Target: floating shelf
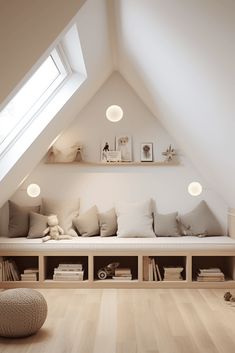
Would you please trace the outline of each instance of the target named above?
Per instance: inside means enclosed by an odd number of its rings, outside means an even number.
[[[157,162],[109,162],[105,163],[97,162],[53,162],[55,163],[49,162],[45,162],[45,164],[56,165],[76,165],[80,167],[133,167],[141,167],[160,166],[176,166],[180,165],[180,161],[172,161],[170,162],[161,161]]]

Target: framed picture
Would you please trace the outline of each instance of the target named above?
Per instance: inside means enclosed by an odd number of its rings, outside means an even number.
[[[101,144],[101,161],[102,163],[106,163],[108,161],[107,157],[107,153],[114,150],[114,140],[113,140],[109,138],[105,138],[105,140],[104,138]]]
[[[124,162],[131,162],[132,160],[132,141],[131,136],[122,134],[124,135],[117,136],[116,139],[116,151],[120,151],[121,153],[121,161]]]
[[[141,154],[140,158],[141,162],[153,162],[153,143],[141,143]]]

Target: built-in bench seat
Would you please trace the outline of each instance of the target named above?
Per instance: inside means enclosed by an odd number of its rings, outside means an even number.
[[[76,237],[71,240],[49,241],[44,243],[41,239],[11,238],[0,237],[0,254],[4,261],[8,259],[14,261],[21,274],[26,268],[39,267],[39,278],[36,282],[16,281],[6,281],[0,282],[0,288],[29,287],[58,288],[101,288],[105,287],[114,288],[218,288],[235,288],[235,239],[225,236],[220,236],[200,238],[193,236],[171,237],[140,238],[96,237]],[[154,260],[159,266],[162,277],[164,277],[164,266],[183,267],[183,281],[159,281],[146,280],[144,276],[145,270],[149,271],[149,261]],[[81,263],[84,270],[84,281],[58,281],[52,279],[54,270],[60,263]],[[118,262],[122,268],[131,268],[132,280],[124,281],[108,279],[98,280],[97,271],[112,262]],[[196,278],[199,268],[219,267],[226,277],[224,282],[198,282]]]
[[[162,251],[160,250],[169,251],[204,251],[202,250],[211,251],[235,251],[235,239],[227,236],[204,237],[202,238],[193,236],[171,237],[141,238],[129,238],[107,237],[93,236],[95,237],[76,237],[71,240],[61,240],[59,241],[51,240],[44,243],[41,239],[28,239],[23,237],[17,238],[12,238],[0,237],[0,251],[46,251],[86,251]]]

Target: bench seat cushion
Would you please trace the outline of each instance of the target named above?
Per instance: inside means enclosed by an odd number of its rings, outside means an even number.
[[[45,252],[62,251],[77,251],[81,252],[90,251],[145,251],[186,251],[235,251],[235,240],[227,236],[219,236],[200,238],[193,236],[175,237],[138,238],[128,238],[106,237],[95,236],[86,238],[82,237],[77,237],[71,240],[63,240],[59,241],[51,240],[45,243],[42,242],[42,239],[12,238],[8,238],[0,237],[0,249],[3,251],[10,251],[14,252],[21,251],[41,251]]]

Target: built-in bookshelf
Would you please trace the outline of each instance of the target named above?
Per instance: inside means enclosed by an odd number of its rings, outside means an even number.
[[[2,253],[0,264],[0,288],[27,287],[40,288],[231,288],[235,287],[235,253],[226,253],[216,254],[212,251],[204,251],[203,255],[197,253],[173,251],[162,251],[159,253],[142,251],[123,252],[119,251],[106,252],[94,251],[87,253],[84,251],[76,251],[72,252],[64,251],[42,251],[38,254],[25,251],[24,252],[18,251],[17,255],[13,252]],[[99,271],[106,271],[108,267],[108,275],[103,277],[99,275]]]

